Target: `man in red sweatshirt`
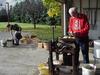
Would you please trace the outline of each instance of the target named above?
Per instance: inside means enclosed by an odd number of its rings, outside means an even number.
[[[79,13],[78,12],[76,7],[73,7],[69,9],[69,13],[71,17],[70,16],[69,23],[69,27],[68,31],[69,35],[73,36],[77,39],[75,40],[76,48],[76,54],[77,52],[76,58],[78,61],[76,61],[76,64],[79,63],[79,55],[80,48],[81,48],[83,56],[83,62],[85,63],[89,63],[89,54],[88,56],[89,51],[88,38],[89,40],[88,35],[90,26],[89,25],[88,20],[86,15]]]

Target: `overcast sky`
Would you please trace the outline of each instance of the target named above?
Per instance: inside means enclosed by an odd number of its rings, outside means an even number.
[[[6,0],[6,2],[10,2],[8,3],[12,5],[16,2],[14,0]]]
[[[0,0],[0,4],[4,4],[5,2],[5,0]]]
[[[0,4],[6,5],[5,4],[5,2],[9,2],[10,5],[13,5],[17,2],[15,1],[19,2],[24,0],[0,0]]]

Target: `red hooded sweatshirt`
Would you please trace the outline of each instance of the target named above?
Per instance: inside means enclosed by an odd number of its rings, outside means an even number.
[[[79,14],[78,17],[70,17],[69,23],[69,27],[68,32],[73,33],[78,33],[77,37],[83,37],[88,36],[89,29],[90,27],[88,21],[87,16],[83,14]]]

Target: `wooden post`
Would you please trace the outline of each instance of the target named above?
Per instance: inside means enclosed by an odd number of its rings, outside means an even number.
[[[54,69],[53,62],[53,58],[52,47],[52,43],[54,42],[50,41],[49,44],[49,57],[48,61],[50,73],[50,75],[54,75]]]
[[[89,14],[89,20],[90,18],[90,0],[88,0],[88,6],[89,10],[88,8]]]
[[[82,0],[80,0],[80,14],[82,11]]]
[[[61,3],[61,9],[62,7],[61,12],[62,10],[61,15],[61,22],[63,34],[63,36],[66,36],[67,34],[67,27],[66,23],[67,21],[66,17],[67,13],[66,14],[66,9],[67,3],[66,5],[67,1],[68,0],[55,0]]]
[[[63,3],[63,13],[64,11],[63,15],[64,21],[63,20],[64,24],[64,34],[62,35],[66,36],[67,31],[65,30],[67,29],[66,24],[66,3]]]

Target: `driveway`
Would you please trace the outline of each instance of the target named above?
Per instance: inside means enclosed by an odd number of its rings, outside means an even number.
[[[45,62],[47,62],[48,58],[48,51],[44,49],[39,49],[35,47],[35,44],[31,44],[25,45],[26,44],[21,44],[21,45],[8,48],[6,47],[1,47],[0,45],[0,75],[38,75],[38,73],[39,73],[37,68],[38,64]],[[4,39],[11,38],[11,35],[7,32],[0,32],[0,40]],[[90,59],[91,62],[89,63],[93,63],[94,59],[93,58],[93,53],[89,53]],[[81,52],[80,55],[80,61],[83,61]],[[32,33],[23,33],[23,35],[25,34],[29,34],[29,35]],[[100,64],[96,67],[100,68]],[[95,75],[99,75],[100,73],[98,73],[98,74]],[[81,66],[79,67],[82,67],[82,63]],[[99,72],[100,70],[98,71]]]
[[[33,45],[35,44],[30,44],[26,45],[24,44],[20,44],[22,45],[11,47],[12,48],[2,47],[0,45],[0,75],[38,75],[37,73],[38,69],[37,68],[38,64],[45,62],[47,62],[48,56],[48,52],[46,50],[42,49],[38,49]],[[0,40],[3,39],[5,39],[9,37],[9,38],[11,37],[8,32],[0,32]]]

